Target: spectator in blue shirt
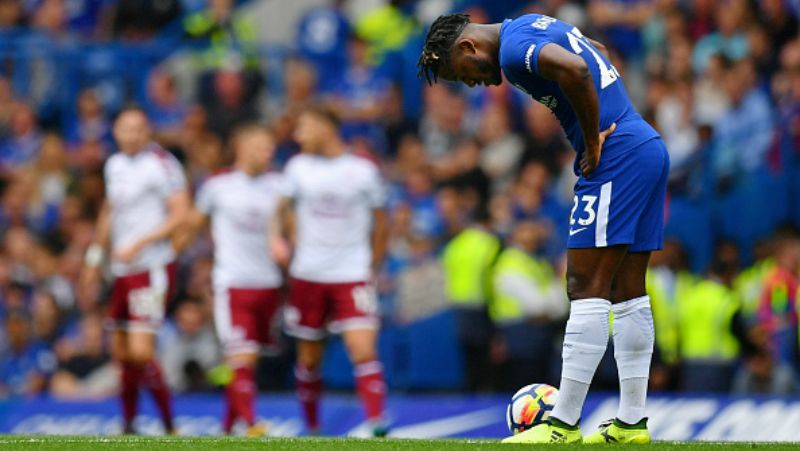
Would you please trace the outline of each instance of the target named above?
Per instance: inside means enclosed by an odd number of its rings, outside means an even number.
[[[42,134],[40,130],[34,113],[30,106],[23,103],[17,103],[13,108],[10,123],[10,135],[0,148],[0,165],[4,169],[13,169],[29,163],[36,158],[42,141]]]
[[[67,142],[73,145],[81,142],[90,141],[101,141],[107,143],[111,141],[111,125],[97,92],[93,89],[85,89],[78,95],[77,102],[77,115],[68,122],[66,127],[65,134]]]
[[[351,27],[342,10],[344,0],[337,0],[329,7],[312,8],[302,19],[299,23],[296,38],[297,50],[300,56],[310,62],[316,70],[320,91],[325,92],[332,90],[343,77],[347,64],[347,41],[351,31]]]
[[[704,72],[710,58],[715,54],[719,53],[732,60],[738,60],[748,55],[748,43],[746,34],[742,30],[742,19],[740,9],[730,6],[719,8],[716,19],[717,31],[705,36],[698,41],[695,47],[693,57],[693,65],[695,73],[699,74]]]
[[[177,146],[180,139],[180,133],[189,107],[180,99],[176,87],[174,77],[169,73],[157,69],[151,72],[148,83],[147,111],[158,142],[169,147]]]
[[[388,100],[390,89],[390,81],[375,67],[368,62],[368,47],[365,41],[352,34],[348,47],[348,56],[349,64],[346,70],[344,79],[337,85],[332,94],[331,99],[332,106],[342,119],[342,133],[345,139],[350,140],[356,137],[366,138],[378,151],[385,151],[386,143],[385,131],[379,122],[383,117]]]
[[[731,109],[716,122],[714,129],[716,144],[713,160],[713,166],[717,178],[726,178],[750,173],[763,166],[766,160],[767,152],[773,139],[773,113],[768,96],[756,86],[756,74],[753,62],[748,58],[730,65],[726,73],[725,82],[725,90],[731,102]]]
[[[55,370],[56,361],[53,353],[42,344],[31,340],[30,321],[26,314],[21,310],[13,310],[8,313],[5,320],[5,325],[9,348],[8,355],[4,357],[0,363],[0,395],[9,396],[31,396],[39,394],[45,390],[48,376]]]

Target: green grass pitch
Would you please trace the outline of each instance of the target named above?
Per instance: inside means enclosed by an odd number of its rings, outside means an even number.
[[[210,437],[206,438],[178,437],[92,436],[40,436],[0,435],[0,450],[6,451],[23,450],[61,451],[84,450],[132,450],[153,451],[168,450],[173,451],[190,450],[209,451],[224,450],[228,451],[263,450],[287,451],[292,450],[315,451],[328,450],[367,451],[392,451],[431,450],[454,451],[458,450],[477,451],[556,448],[570,450],[646,449],[656,451],[679,450],[741,450],[756,449],[768,451],[779,450],[797,450],[800,444],[738,443],[690,443],[656,442],[650,445],[618,445],[613,447],[606,445],[501,445],[497,440],[422,440],[390,439],[372,440],[341,438],[271,438],[255,439]]]

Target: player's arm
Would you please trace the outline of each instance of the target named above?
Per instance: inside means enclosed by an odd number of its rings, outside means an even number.
[[[188,213],[186,214],[184,227],[181,228],[184,233],[186,239],[190,239],[202,230],[204,230],[210,223],[208,214],[202,211],[195,206],[194,207],[190,207]]]
[[[372,256],[371,263],[372,274],[376,276],[379,272],[387,251],[389,236],[389,231],[387,215],[384,208],[377,208],[373,210],[373,225],[371,239]]]
[[[168,213],[166,220],[151,232],[132,245],[117,252],[116,257],[124,262],[129,262],[145,247],[151,244],[168,238],[180,228],[186,224],[191,204],[189,195],[187,189],[181,189],[168,197],[166,201]]]
[[[277,265],[281,267],[287,267],[291,259],[293,239],[288,238],[294,233],[294,217],[291,198],[280,198],[278,205],[267,226],[267,235],[270,255]]]
[[[295,225],[295,219],[294,202],[292,198],[288,197],[282,197],[279,202],[276,214],[273,219],[273,224],[271,228],[274,231],[275,235],[288,240],[289,244],[293,246],[295,243],[296,234]]]
[[[539,53],[538,64],[539,73],[543,78],[554,81],[558,84],[566,96],[578,119],[583,135],[585,148],[580,166],[583,175],[587,176],[596,168],[599,162],[602,145],[606,137],[616,128],[616,124],[601,132],[599,128],[599,103],[592,76],[586,63],[582,58],[568,51],[557,44],[551,43],[544,45]]]
[[[110,222],[111,208],[107,200],[104,200],[101,206],[95,228],[95,237],[92,243],[87,249],[84,260],[84,266],[81,272],[80,278],[80,282],[83,287],[87,288],[95,284],[99,281],[100,273],[99,268],[104,259],[109,244],[110,232]]]

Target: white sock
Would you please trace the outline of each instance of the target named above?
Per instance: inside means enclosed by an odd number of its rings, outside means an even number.
[[[614,314],[613,335],[615,353],[620,383],[620,402],[617,417],[620,421],[630,424],[635,424],[645,417],[645,408],[650,367],[654,343],[654,328],[649,296],[643,296],[613,305],[612,309]]]
[[[551,415],[561,421],[571,425],[577,424],[580,418],[583,405],[591,382],[595,372],[605,352],[608,343],[609,329],[609,312],[611,308],[611,302],[597,297],[572,301],[570,305],[570,314],[566,327],[562,356],[563,364],[561,382],[557,399]]]

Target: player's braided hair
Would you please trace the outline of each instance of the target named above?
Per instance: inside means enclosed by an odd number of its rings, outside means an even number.
[[[422,52],[418,61],[418,78],[425,78],[429,84],[435,83],[438,79],[439,70],[449,59],[450,53],[455,41],[462,32],[466,25],[470,23],[469,15],[460,13],[439,16],[432,24],[428,32],[424,43]]]

